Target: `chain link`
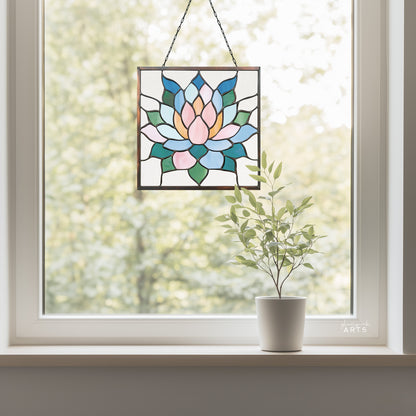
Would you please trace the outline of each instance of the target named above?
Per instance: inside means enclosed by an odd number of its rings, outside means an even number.
[[[192,0],[188,0],[188,2],[184,13],[182,17],[179,25],[174,36],[169,48],[166,56],[163,63],[162,67],[165,67],[166,64],[168,59],[177,37],[180,30],[187,14],[190,6],[192,2]],[[238,66],[235,58],[232,51],[220,21],[216,11],[213,5],[212,0],[209,0],[210,5],[217,22],[222,34],[231,57],[233,62],[236,67]]]
[[[221,31],[227,47],[230,54],[233,62],[236,67],[238,66],[235,58],[232,51],[220,21],[216,11],[213,5],[212,0],[209,0],[209,2],[213,12],[218,24]]]

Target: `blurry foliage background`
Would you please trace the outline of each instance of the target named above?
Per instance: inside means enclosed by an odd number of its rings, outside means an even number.
[[[187,0],[46,0],[45,40],[46,108],[45,165],[45,269],[47,313],[130,314],[141,313],[174,314],[254,314],[254,296],[275,294],[271,281],[257,271],[228,263],[240,246],[231,243],[214,217],[226,211],[225,191],[136,191],[136,66],[161,66]],[[349,313],[350,297],[351,57],[351,5],[349,0],[221,0],[215,4],[239,65],[262,66],[262,145],[271,160],[284,161],[282,184],[290,184],[285,195],[295,200],[312,194],[315,204],[304,221],[315,222],[317,233],[328,235],[316,247],[324,253],[310,258],[316,270],[302,270],[288,281],[285,294],[308,296],[307,313],[312,314]],[[233,65],[206,0],[194,0],[167,65]]]

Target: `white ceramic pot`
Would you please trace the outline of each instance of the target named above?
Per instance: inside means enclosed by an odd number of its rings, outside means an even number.
[[[256,298],[256,305],[260,344],[261,349],[265,351],[298,351],[302,349],[304,332],[306,297],[284,297],[280,298],[276,297],[261,296]]]

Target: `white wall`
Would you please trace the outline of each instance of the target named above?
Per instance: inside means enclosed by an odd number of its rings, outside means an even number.
[[[185,368],[153,369],[41,368],[19,369],[0,369],[0,415],[5,416],[137,416],[223,416],[270,416],[414,416],[416,412],[416,369],[350,368],[263,368]]]
[[[387,416],[414,416],[416,412],[416,368],[211,368],[157,368],[151,369],[73,368],[0,368],[0,416],[136,415],[153,416],[185,415],[200,416],[229,415],[342,416],[346,415]],[[412,275],[414,269],[412,257],[416,251],[416,226],[414,213],[416,209],[416,121],[416,24],[416,0],[405,0],[405,110],[407,117],[404,122],[406,170],[410,177],[404,184],[406,196],[404,217],[405,231],[404,274]],[[415,345],[415,323],[408,319],[404,325],[410,336],[405,342],[408,346]],[[413,299],[416,295],[416,278],[405,286],[405,296]],[[410,302],[408,308],[415,308],[416,302]],[[0,23],[0,33],[3,37],[4,26]],[[6,0],[0,0],[0,8],[4,7]],[[4,76],[0,81],[0,87],[4,86]],[[416,310],[410,310],[416,319]],[[3,63],[0,59],[0,76]]]

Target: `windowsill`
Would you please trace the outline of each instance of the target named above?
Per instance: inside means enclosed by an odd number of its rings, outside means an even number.
[[[384,346],[305,346],[302,351],[290,353],[274,353],[261,351],[258,346],[12,346],[0,353],[0,367],[121,367],[125,366],[132,367],[218,366],[261,367],[276,367],[280,366],[307,367],[416,367],[416,355],[409,355],[399,354]]]

